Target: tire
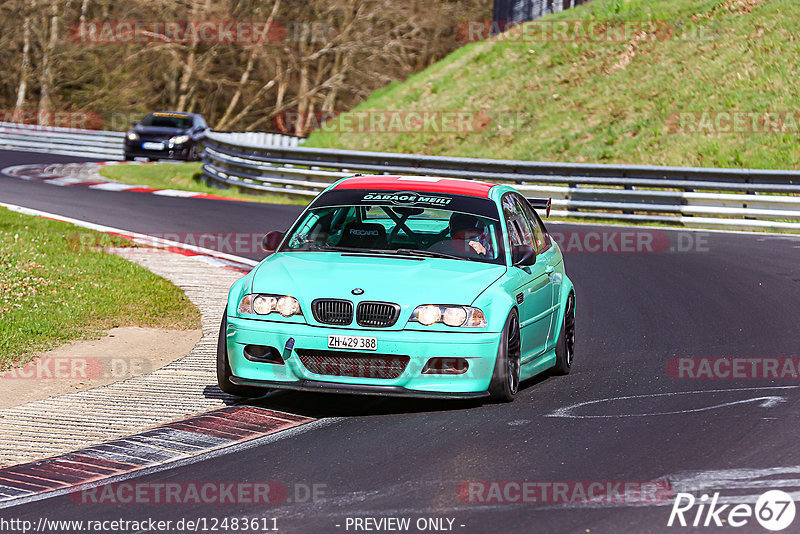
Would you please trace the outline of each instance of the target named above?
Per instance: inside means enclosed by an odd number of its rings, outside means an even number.
[[[126,153],[124,155],[124,160],[127,161],[132,161],[134,160],[134,156]]]
[[[570,373],[574,355],[575,331],[575,297],[573,293],[570,293],[567,302],[561,327],[555,349],[556,357],[556,363],[552,370],[553,374],[560,375],[566,375]]]
[[[503,330],[491,382],[489,388],[490,397],[494,402],[503,403],[513,401],[518,390],[520,379],[521,355],[521,344],[518,315],[516,310],[512,310],[508,317]]]
[[[255,398],[260,397],[266,394],[268,390],[264,388],[250,387],[237,385],[230,382],[230,378],[232,374],[228,358],[226,338],[227,322],[227,308],[222,318],[218,340],[217,353],[217,365],[216,365],[218,385],[222,392],[239,397]]]

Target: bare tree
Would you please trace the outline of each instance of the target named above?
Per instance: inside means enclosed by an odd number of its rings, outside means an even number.
[[[351,109],[376,89],[421,70],[461,45],[455,32],[460,19],[487,19],[491,11],[491,0],[308,0],[304,2],[269,0],[130,0],[126,2],[71,0],[4,0],[0,6],[0,107],[19,110],[35,99],[45,122],[53,109],[96,111],[103,114],[140,114],[156,108],[201,111],[216,128],[235,129],[292,128],[293,133],[306,133],[318,115]],[[268,24],[267,34],[274,37],[284,28],[284,36],[269,43],[237,42],[184,42],[153,33],[141,41],[95,42],[68,30],[95,21],[177,21],[185,20],[258,21]],[[282,116],[288,110],[305,119],[287,125]],[[128,121],[105,121],[120,128]]]
[[[31,38],[30,23],[31,25],[30,17],[26,14],[23,20],[23,44],[20,68],[19,82],[13,117],[17,118],[23,109],[26,97],[28,81],[28,77],[30,68],[30,46]]]
[[[53,56],[56,51],[56,46],[58,42],[59,22],[59,4],[55,1],[51,1],[50,8],[49,26],[47,30],[48,37],[42,53],[42,63],[40,79],[40,88],[38,112],[39,118],[39,124],[45,125],[49,125],[51,122],[52,100],[51,93],[53,89]]]

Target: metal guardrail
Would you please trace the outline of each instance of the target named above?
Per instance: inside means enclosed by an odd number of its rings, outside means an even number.
[[[553,197],[553,216],[624,221],[674,223],[698,227],[755,230],[786,230],[800,232],[800,172],[794,171],[579,164],[460,158],[278,146],[260,146],[212,132],[206,136],[203,169],[206,180],[212,184],[255,192],[268,192],[313,197],[335,180],[357,172],[384,174],[403,174],[454,177],[512,184],[525,195]]]
[[[232,143],[262,147],[267,146],[278,146],[295,147],[300,145],[304,140],[304,138],[281,134],[266,132],[221,132],[213,131],[207,132],[215,135],[219,138],[223,138]]]
[[[123,146],[124,132],[89,130],[31,125],[16,123],[0,122],[0,148],[61,154],[75,156],[81,156],[109,160],[123,160]],[[302,143],[302,138],[286,135],[263,132],[213,132],[220,138],[235,143],[261,147],[270,146],[280,146],[293,147]]]
[[[46,127],[16,123],[0,122],[0,148],[6,149],[43,152],[75,156],[89,157],[107,160],[123,160],[123,139],[125,134],[121,132],[88,130],[54,127]]]

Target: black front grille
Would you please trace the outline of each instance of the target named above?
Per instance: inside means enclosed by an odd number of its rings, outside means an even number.
[[[304,367],[314,374],[332,376],[339,376],[380,379],[396,379],[402,374],[410,360],[409,356],[350,352],[344,352],[304,349],[297,349],[298,356]]]
[[[383,302],[362,302],[357,306],[356,320],[358,325],[364,327],[390,327],[394,325],[398,319],[400,312],[400,306],[396,304]]]
[[[347,325],[351,324],[353,316],[353,306],[352,302],[346,300],[330,299],[318,299],[313,301],[311,306],[313,315],[316,321],[323,324],[338,325]]]

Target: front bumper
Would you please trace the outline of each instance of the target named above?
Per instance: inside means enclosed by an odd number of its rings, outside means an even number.
[[[166,144],[164,150],[151,150],[142,148],[142,140],[131,142],[126,139],[124,145],[124,152],[127,157],[143,157],[155,159],[189,160],[191,153],[192,143],[174,146],[171,150]]]
[[[297,323],[285,323],[228,317],[226,337],[229,360],[232,372],[231,382],[241,385],[345,393],[449,398],[478,397],[486,395],[493,372],[501,337],[501,333],[471,332],[436,332],[404,330],[329,328]],[[303,365],[297,350],[316,350],[347,355],[347,351],[327,349],[328,334],[367,336],[377,337],[378,343],[377,354],[409,356],[408,363],[397,378],[376,378],[315,374]],[[421,374],[425,364],[434,357],[467,359],[469,366],[465,373],[456,375],[442,374]],[[247,344],[262,345],[276,348],[282,354],[284,365],[252,361],[244,356],[243,349]],[[287,348],[287,342],[294,339],[294,348]]]
[[[310,380],[300,380],[293,382],[284,382],[264,380],[255,380],[236,377],[231,377],[231,382],[238,385],[313,392],[372,395],[387,396],[397,396],[421,398],[458,399],[484,397],[489,395],[489,391],[471,392],[425,391],[420,391],[397,386],[378,386],[336,383]]]

